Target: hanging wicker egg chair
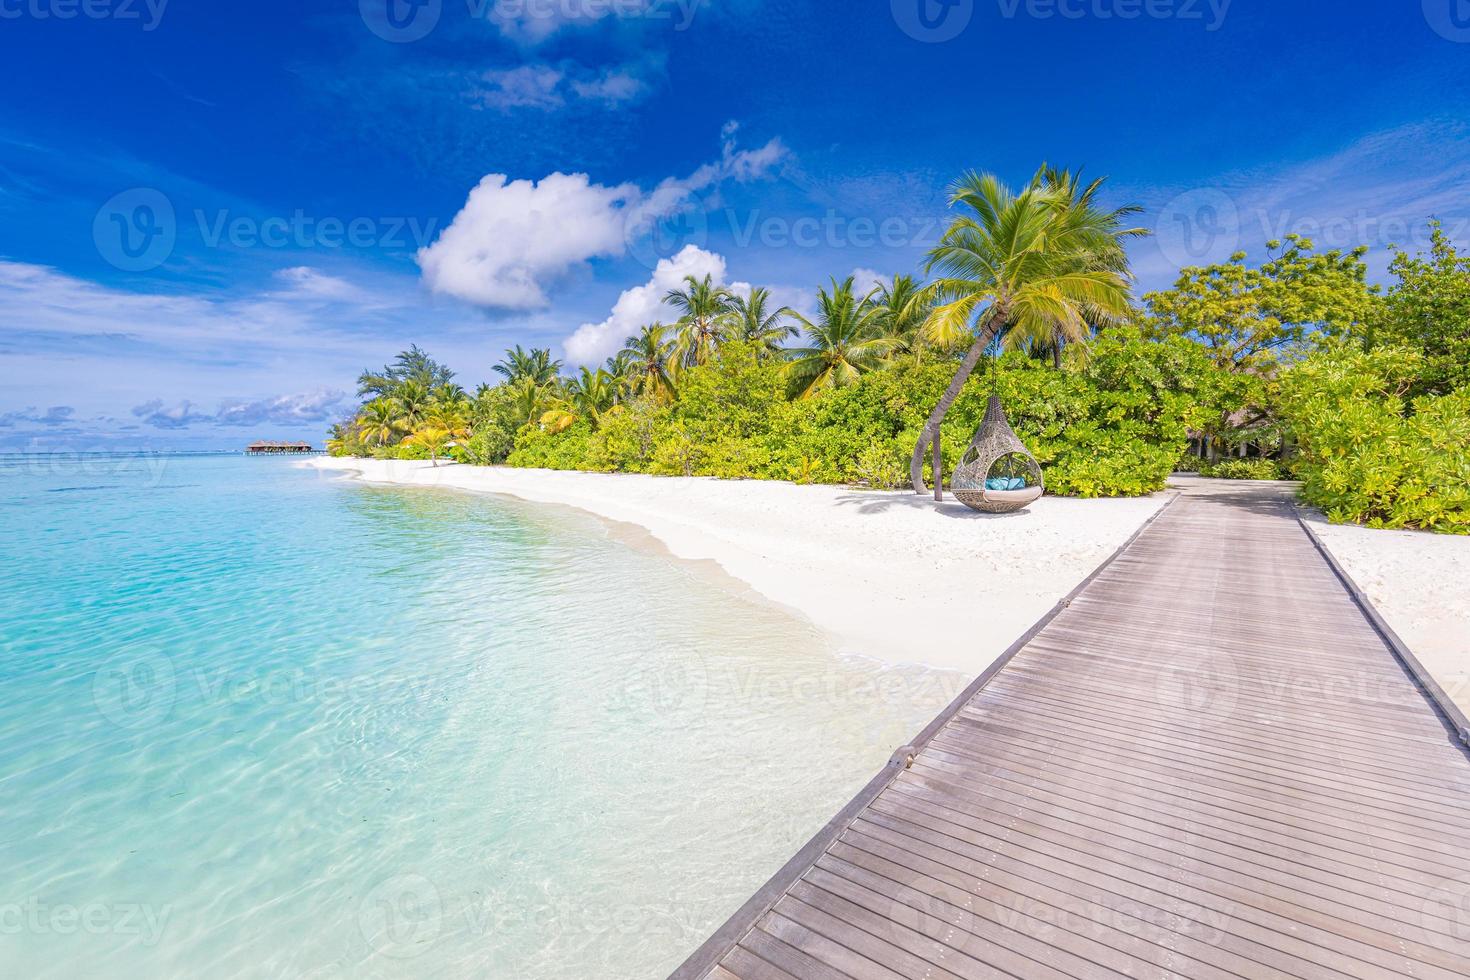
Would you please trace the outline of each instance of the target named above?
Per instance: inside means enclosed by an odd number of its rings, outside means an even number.
[[[991,395],[984,418],[953,474],[951,490],[962,503],[975,510],[988,513],[1009,513],[1023,508],[1044,494],[1044,485],[1040,466],[1011,428],[998,396]]]

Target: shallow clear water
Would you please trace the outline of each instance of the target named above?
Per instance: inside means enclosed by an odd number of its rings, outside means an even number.
[[[958,690],[955,675],[840,660],[810,625],[695,568],[625,543],[616,529],[580,512],[440,490],[375,488],[298,468],[292,460],[221,457],[0,458],[0,977],[661,977],[758,886]]]

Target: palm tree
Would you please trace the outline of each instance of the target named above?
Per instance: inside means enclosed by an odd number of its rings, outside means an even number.
[[[788,395],[793,398],[809,398],[827,389],[847,386],[855,382],[861,374],[875,366],[893,346],[893,342],[881,334],[881,309],[854,294],[854,277],[848,277],[843,283],[832,280],[832,292],[819,288],[817,320],[811,321],[797,314],[811,340],[810,346],[791,349],[788,355],[791,359],[787,367]]]
[[[537,384],[532,377],[522,377],[506,385],[512,394],[511,406],[519,426],[535,421],[558,401],[552,384]]]
[[[424,423],[428,426],[445,431],[451,441],[467,438],[469,434],[469,419],[470,405],[461,390],[456,398],[453,392],[445,392],[436,397],[427,407],[424,413]]]
[[[634,391],[660,398],[672,398],[676,392],[670,369],[670,363],[674,355],[674,342],[669,336],[670,327],[656,323],[642,327],[638,335],[627,338],[619,356],[626,355],[631,365]]]
[[[1029,328],[1018,325],[1005,335],[1004,342],[1010,347],[1029,347],[1034,354],[1050,356],[1055,368],[1061,369],[1063,347],[1069,343],[1081,343],[1089,339],[1096,324],[1086,316],[1080,321],[1056,321],[1048,332],[1043,325],[1032,324]],[[1066,208],[1096,208],[1096,197],[1106,180],[1102,177],[1083,185],[1081,173],[1044,166],[1033,179],[1036,183],[1064,199]],[[1097,269],[1110,270],[1128,277],[1127,255],[1123,245],[1124,240],[1145,236],[1149,233],[1141,228],[1120,229],[1101,244],[1102,250],[1091,258]],[[1125,205],[1105,213],[1120,225],[1128,218],[1141,213],[1142,208],[1136,205]],[[1112,319],[1104,314],[1103,321]]]
[[[430,452],[431,464],[436,468],[439,453],[449,446],[453,444],[452,434],[446,430],[431,424],[425,424],[416,429],[413,433],[404,440],[405,445],[419,445],[424,447]]]
[[[391,401],[397,406],[397,413],[405,429],[411,431],[417,428],[422,421],[433,394],[428,387],[419,381],[411,379],[402,382],[397,387]]]
[[[727,316],[731,332],[744,341],[757,344],[763,355],[768,356],[776,355],[782,348],[783,342],[796,334],[798,330],[786,320],[797,315],[789,307],[783,306],[772,311],[768,309],[770,301],[770,290],[760,287],[752,287],[747,297],[731,294]]]
[[[914,277],[907,275],[896,275],[891,285],[880,285],[872,301],[880,311],[879,324],[884,336],[893,342],[895,351],[914,352],[921,348],[921,329],[930,312],[931,304],[929,294]]]
[[[533,349],[527,353],[519,344],[505,352],[505,356],[501,362],[493,366],[493,370],[502,375],[510,382],[515,382],[528,377],[537,385],[543,385],[552,382],[557,377],[562,366],[562,362],[551,358],[550,351],[546,349]]]
[[[357,424],[360,435],[365,443],[383,446],[389,442],[404,429],[399,407],[392,399],[379,397],[363,405],[357,418]]]
[[[1130,279],[1125,266],[1105,268],[1099,257],[1116,254],[1122,235],[1118,213],[1104,211],[1045,183],[1045,167],[1022,192],[1014,193],[989,174],[966,173],[952,189],[950,206],[964,209],[929,254],[925,271],[942,273],[929,287],[935,306],[922,332],[926,342],[946,344],[968,336],[972,343],[956,374],[926,422],[911,456],[911,483],[916,493],[924,493],[923,466],[925,451],[937,441],[943,419],[993,338],[1011,329],[1022,335],[1084,330],[1088,322],[1108,323],[1127,315]]]
[[[599,425],[603,414],[614,406],[617,395],[616,379],[609,373],[601,369],[594,371],[586,367],[581,367],[579,376],[568,385],[569,400],[576,415],[587,418],[594,426]]]
[[[707,274],[701,281],[686,275],[684,288],[669,290],[663,301],[680,311],[679,330],[676,346],[677,361],[685,366],[696,366],[705,363],[712,357],[723,337],[724,318],[731,310],[731,294],[726,290],[713,284],[711,275]]]
[[[602,369],[612,378],[618,402],[633,390],[636,377],[636,365],[632,357],[627,350],[621,350],[606,360]]]

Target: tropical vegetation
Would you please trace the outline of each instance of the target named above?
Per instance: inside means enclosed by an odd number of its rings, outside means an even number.
[[[952,220],[917,275],[900,273],[869,289],[835,277],[801,310],[777,304],[768,288],[729,289],[708,276],[688,279],[664,296],[665,317],[639,327],[603,365],[567,367],[547,349],[514,347],[487,372],[494,380],[467,394],[449,369],[415,346],[359,380],[360,405],[334,428],[329,446],[334,453],[498,465],[834,483],[924,491],[931,448],[938,441],[945,478],[959,460],[992,392],[1001,395],[1013,425],[1043,466],[1048,492],[1080,496],[1132,495],[1157,491],[1177,468],[1225,478],[1300,479],[1302,496],[1336,521],[1470,533],[1470,260],[1434,222],[1427,255],[1396,249],[1385,289],[1370,283],[1365,248],[1321,251],[1300,235],[1269,243],[1259,265],[1242,252],[1223,263],[1182,269],[1174,286],[1135,298],[1126,252],[1138,208],[1103,206],[1104,182],[1045,166],[1018,189],[986,174],[965,174],[951,189]]]

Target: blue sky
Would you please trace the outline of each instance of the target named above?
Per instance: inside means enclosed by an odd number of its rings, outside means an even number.
[[[687,271],[766,286],[800,309],[826,278],[915,272],[944,221],[944,185],[968,167],[1022,181],[1044,160],[1109,176],[1112,199],[1140,203],[1156,235],[1133,250],[1140,291],[1168,285],[1182,264],[1219,259],[1295,230],[1331,246],[1371,245],[1371,266],[1381,275],[1391,242],[1422,243],[1424,219],[1437,214],[1462,242],[1470,238],[1470,151],[1462,100],[1470,84],[1470,1],[1322,2],[1299,0],[786,0],[267,0],[243,6],[192,0],[0,0],[0,53],[13,89],[0,106],[0,449],[235,448],[256,437],[320,440],[328,422],[352,405],[355,375],[414,342],[452,364],[471,388],[510,343],[549,346],[571,362],[599,362],[636,323],[658,317],[661,291]]]

